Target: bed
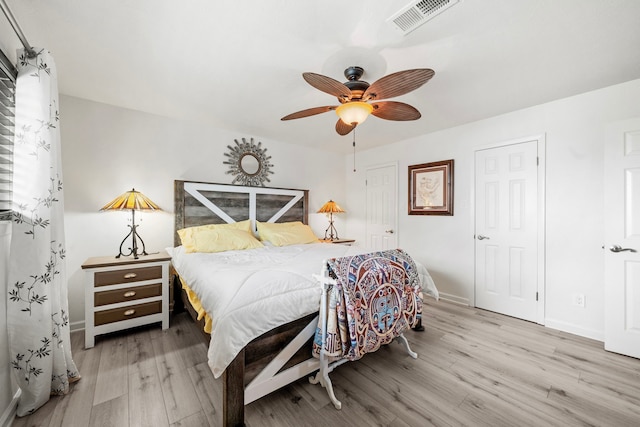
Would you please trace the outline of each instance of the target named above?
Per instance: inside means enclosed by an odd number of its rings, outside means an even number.
[[[175,227],[174,248],[168,248],[181,290],[183,303],[192,316],[210,332],[209,364],[215,377],[223,377],[223,423],[228,426],[243,425],[245,405],[281,387],[318,370],[318,359],[311,357],[312,344],[318,321],[318,313],[322,289],[311,273],[322,273],[325,259],[364,252],[363,248],[323,243],[290,244],[281,247],[270,244],[259,247],[215,253],[187,253],[189,246],[184,244],[177,230],[211,224],[242,224],[248,220],[253,233],[257,227],[267,227],[308,222],[308,190],[240,186],[188,181],[175,181]],[[437,291],[426,270],[421,267],[427,291],[437,297]],[[208,286],[211,281],[218,283],[241,283],[243,286],[224,286],[213,291]],[[260,267],[267,265],[278,272],[263,272]]]

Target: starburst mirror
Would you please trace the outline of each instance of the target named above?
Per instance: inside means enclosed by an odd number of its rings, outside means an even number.
[[[270,162],[271,156],[266,156],[266,148],[262,148],[262,143],[255,144],[252,137],[248,143],[244,137],[241,142],[235,139],[235,146],[227,146],[229,151],[223,154],[229,159],[222,163],[229,166],[229,170],[225,173],[235,175],[232,184],[237,184],[249,186],[264,186],[266,182],[270,182],[268,175],[273,173],[270,168],[273,166]]]

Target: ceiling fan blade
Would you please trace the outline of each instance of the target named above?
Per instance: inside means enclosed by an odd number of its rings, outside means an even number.
[[[326,76],[309,72],[303,73],[303,78],[312,86],[321,91],[340,98],[351,99],[351,90],[342,83],[336,80]]]
[[[405,121],[416,120],[421,117],[421,113],[414,107],[405,103],[394,101],[381,101],[383,102],[372,103],[374,109],[371,114],[379,118],[396,121]]]
[[[340,135],[344,136],[351,132],[356,126],[357,125],[352,124],[348,124],[344,123],[341,119],[339,119],[336,124],[336,132]]]
[[[321,107],[316,107],[299,111],[288,115],[281,118],[281,120],[289,120],[307,117],[314,115],[320,114],[326,112],[336,109],[336,106],[323,106]]]
[[[420,87],[433,77],[435,73],[432,69],[412,69],[398,72],[385,76],[371,84],[363,95],[363,100],[375,100],[386,99],[402,95],[412,91]]]

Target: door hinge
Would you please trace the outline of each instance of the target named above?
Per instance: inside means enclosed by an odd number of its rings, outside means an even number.
[[[536,301],[538,301],[539,295],[537,291],[536,294]]]
[[[539,165],[539,157],[536,157],[536,163],[538,167]]]

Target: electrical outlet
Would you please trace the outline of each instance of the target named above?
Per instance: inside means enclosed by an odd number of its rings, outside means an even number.
[[[574,294],[573,297],[573,305],[576,306],[584,308],[585,306],[585,295],[583,294]]]

